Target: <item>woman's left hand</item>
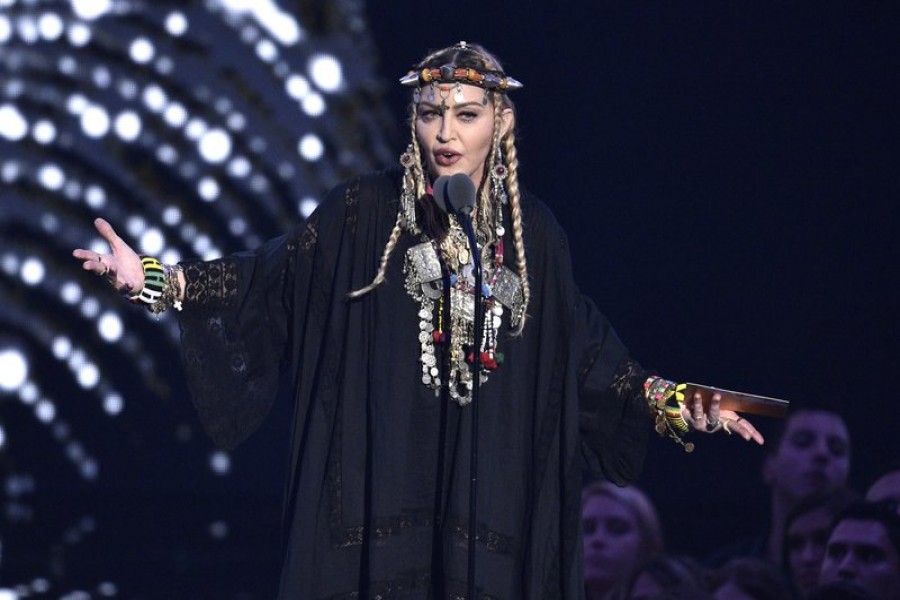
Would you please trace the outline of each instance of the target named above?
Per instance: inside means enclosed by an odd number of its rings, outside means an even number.
[[[713,394],[706,403],[709,408],[704,408],[704,398],[701,392],[695,390],[692,398],[686,399],[684,408],[682,412],[685,419],[694,430],[709,433],[723,431],[728,434],[736,433],[748,441],[752,440],[761,445],[764,443],[764,438],[751,422],[734,411],[720,409],[721,395],[717,393]]]

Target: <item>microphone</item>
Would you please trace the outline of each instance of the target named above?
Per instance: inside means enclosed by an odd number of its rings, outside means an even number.
[[[445,212],[459,216],[463,215],[470,221],[476,205],[476,192],[474,184],[470,178],[464,173],[458,173],[451,176],[442,176],[437,178],[432,186],[436,203]]]

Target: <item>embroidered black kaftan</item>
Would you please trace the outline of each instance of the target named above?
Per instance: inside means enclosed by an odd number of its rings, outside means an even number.
[[[268,412],[283,370],[287,370],[294,402],[286,515],[286,545],[279,598],[295,600],[361,598],[461,598],[466,596],[470,409],[438,397],[421,381],[418,304],[404,291],[403,257],[407,249],[422,240],[402,234],[381,287],[358,300],[348,300],[347,293],[371,282],[396,218],[400,194],[399,170],[360,177],[334,190],[304,225],[256,250],[209,262],[185,263],[186,303],[181,317],[184,359],[193,398],[204,426],[215,442],[230,449],[253,432]],[[632,359],[603,316],[579,292],[573,280],[566,237],[546,207],[526,194],[522,200],[531,297],[523,336],[500,335],[499,348],[506,360],[480,389],[477,579],[480,598],[521,599],[582,598],[580,519],[580,496],[583,468],[588,467],[621,484],[636,478],[645,453],[650,418],[639,388],[646,375]],[[507,251],[505,261],[515,271],[514,252]],[[513,249],[507,222],[505,247]]]

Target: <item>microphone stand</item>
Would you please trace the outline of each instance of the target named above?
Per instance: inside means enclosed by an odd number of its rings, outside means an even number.
[[[477,482],[478,464],[477,460],[478,444],[478,401],[480,386],[481,356],[484,321],[482,262],[470,214],[459,210],[456,215],[468,237],[473,260],[474,288],[474,319],[473,360],[471,366],[473,373],[471,396],[470,482],[468,545],[468,599],[475,600],[477,589],[475,575],[477,493]]]

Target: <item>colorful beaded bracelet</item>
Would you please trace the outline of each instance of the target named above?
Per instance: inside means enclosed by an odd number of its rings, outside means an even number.
[[[142,289],[137,293],[128,298],[132,303],[145,305],[148,310],[158,316],[170,307],[174,307],[178,311],[182,310],[182,304],[178,299],[181,294],[181,289],[179,284],[178,273],[181,269],[179,265],[174,266],[164,265],[156,258],[149,256],[142,256],[141,261],[144,272],[144,283]]]
[[[148,305],[152,305],[156,303],[162,295],[165,282],[165,278],[164,267],[156,258],[148,256],[142,256],[141,261],[144,273],[144,281],[142,289],[137,293],[129,297],[130,302],[137,304],[142,303]]]
[[[667,436],[677,443],[683,446],[686,452],[692,452],[695,444],[683,441],[683,435],[689,431],[689,426],[683,416],[685,384],[677,384],[659,377],[650,377],[643,384],[645,397],[655,417],[655,430],[662,436]]]

